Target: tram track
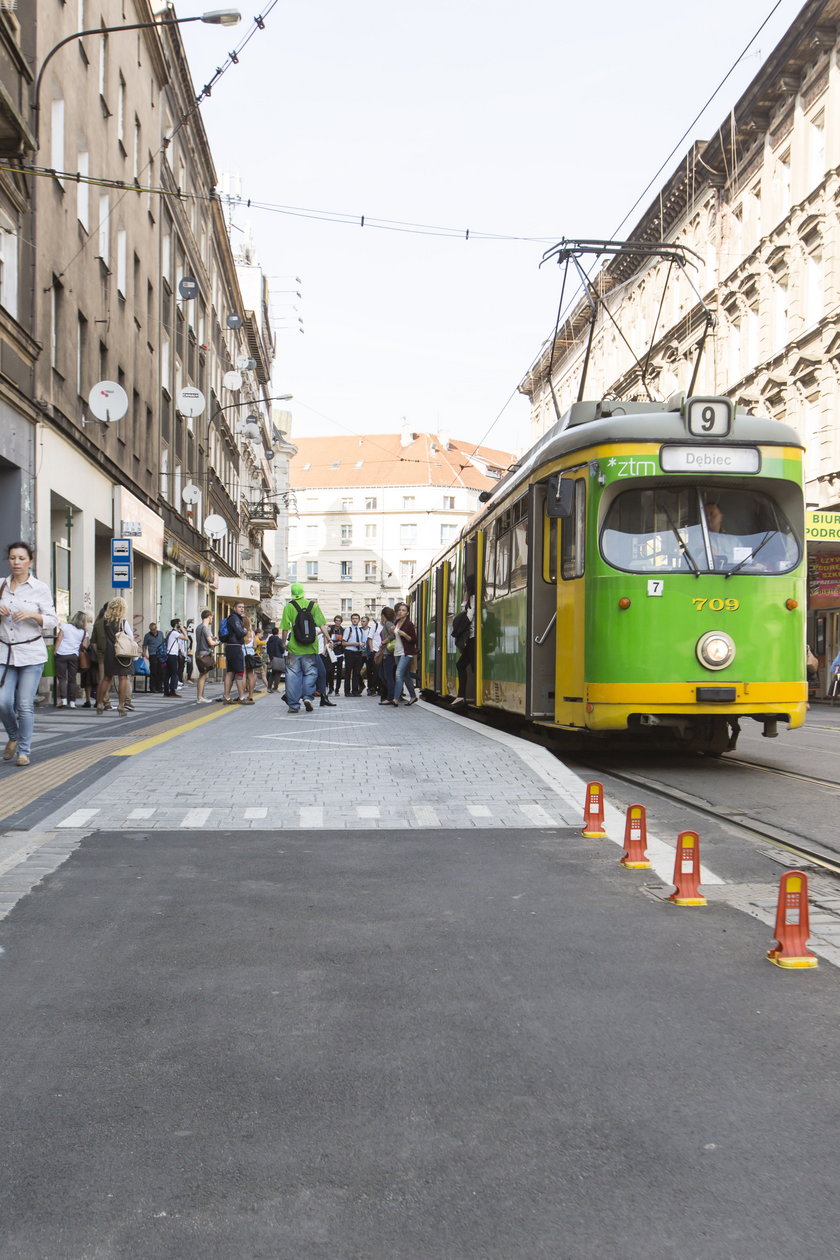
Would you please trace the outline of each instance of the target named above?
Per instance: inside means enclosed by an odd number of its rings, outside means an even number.
[[[753,840],[758,838],[794,855],[799,861],[810,863],[826,873],[840,878],[840,852],[815,846],[809,838],[736,811],[714,806],[705,799],[638,773],[616,768],[612,763],[582,756],[554,734],[495,710],[482,709],[469,711],[470,719],[511,733],[544,747],[575,772],[586,776],[589,772],[640,788],[672,804],[684,805],[701,815],[723,823]],[[828,790],[834,794],[840,793],[840,785],[836,781],[782,769],[745,758],[727,755],[718,763],[792,779]]]
[[[565,760],[570,769],[596,773],[644,790],[670,803],[684,805],[702,815],[724,823],[753,839],[758,838],[796,856],[799,860],[808,862],[828,873],[840,878],[840,853],[814,846],[811,839],[733,810],[713,805],[704,799],[641,774],[619,769],[607,764],[575,757]],[[726,757],[727,763],[784,777],[794,778],[816,785],[824,786],[836,792],[838,788],[837,783],[739,758]]]

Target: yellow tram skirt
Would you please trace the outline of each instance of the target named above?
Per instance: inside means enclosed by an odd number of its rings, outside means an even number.
[[[724,703],[698,703],[695,696],[698,686],[715,686],[714,680],[698,679],[689,683],[673,684],[593,684],[586,687],[586,724],[590,729],[605,730],[625,729],[631,716],[642,714],[662,715],[735,717],[789,715],[790,728],[797,728],[804,723],[807,711],[807,686],[806,682],[754,683],[730,683],[721,681],[718,685],[735,687],[735,701]]]

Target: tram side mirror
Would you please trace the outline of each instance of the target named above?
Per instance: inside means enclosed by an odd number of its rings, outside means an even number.
[[[548,517],[554,519],[563,519],[572,516],[575,490],[573,480],[563,478],[558,474],[550,478],[547,485],[546,512]]]

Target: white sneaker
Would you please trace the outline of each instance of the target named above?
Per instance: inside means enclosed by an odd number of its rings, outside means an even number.
[[[210,699],[202,697],[197,699],[195,703],[205,704],[209,704],[213,702]]]

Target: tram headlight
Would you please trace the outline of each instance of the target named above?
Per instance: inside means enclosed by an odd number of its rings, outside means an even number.
[[[734,642],[730,636],[724,632],[718,631],[711,631],[703,635],[697,643],[696,654],[701,665],[710,670],[719,670],[728,666],[734,659],[736,650]]]

